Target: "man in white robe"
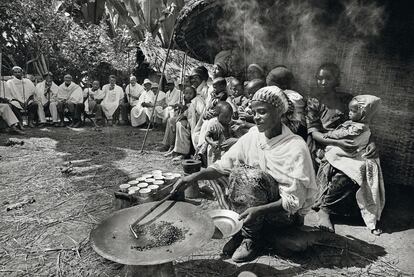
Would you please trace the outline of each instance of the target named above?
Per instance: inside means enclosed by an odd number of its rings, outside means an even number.
[[[145,90],[143,86],[137,83],[137,80],[135,76],[131,76],[130,79],[130,84],[128,84],[125,90],[126,95],[129,103],[125,103],[121,104],[121,113],[122,119],[121,124],[125,125],[129,123],[128,115],[129,115],[131,109],[136,106],[139,102],[139,99],[141,95],[144,91]]]
[[[83,102],[83,93],[81,87],[72,81],[72,75],[68,74],[64,76],[64,82],[58,87],[57,100],[56,102],[51,102],[49,106],[51,114],[57,113],[60,120],[60,124],[55,124],[56,127],[64,127],[65,125],[64,121],[65,113],[68,112],[67,116],[68,116],[71,122],[70,127],[78,128],[81,124],[81,114],[84,109]]]
[[[174,117],[175,116],[174,111],[176,107],[176,105],[180,103],[181,97],[181,92],[176,88],[173,80],[169,79],[168,81],[167,79],[166,90],[166,102],[167,106],[164,110],[164,122],[165,122],[170,118]]]
[[[16,116],[19,120],[21,127],[23,125],[22,112],[26,111],[28,116],[28,127],[34,127],[33,121],[37,111],[37,105],[34,100],[35,88],[34,84],[28,79],[23,77],[23,72],[22,68],[18,66],[14,66],[12,70],[13,74],[13,78],[7,81],[8,91],[6,89],[6,98],[9,102],[12,109]]]
[[[26,134],[24,132],[18,129],[18,124],[19,122],[17,118],[8,104],[4,103],[0,103],[0,120],[5,122],[9,128],[9,133],[11,134],[22,135]]]
[[[158,83],[151,83],[151,89],[147,90],[149,86],[149,80],[146,79],[144,82],[144,86],[145,90],[141,95],[137,105],[131,109],[131,124],[134,128],[150,122],[151,116],[154,108],[154,120],[155,122],[159,121],[163,119],[163,110],[166,106],[165,99],[165,93],[158,90]],[[158,92],[157,102],[155,102],[156,95]]]
[[[51,72],[47,72],[44,76],[44,80],[36,85],[35,96],[35,101],[38,106],[37,112],[39,121],[39,127],[42,127],[46,122],[46,112],[48,111],[51,113],[52,119],[54,123],[58,123],[58,115],[56,110],[50,111],[50,102],[57,102],[58,87],[53,81],[53,75]]]
[[[87,114],[92,114],[96,113],[97,107],[102,101],[105,95],[103,91],[100,88],[100,81],[96,80],[92,82],[92,87],[88,87],[91,85],[87,85],[87,88],[84,89],[83,93],[85,109],[84,109]]]
[[[109,126],[112,126],[112,123],[118,124],[119,118],[119,107],[124,98],[124,92],[122,88],[116,84],[116,75],[109,75],[109,83],[103,86],[102,90],[105,95],[101,104],[97,109],[96,118],[97,121],[101,121],[104,115],[107,120]]]

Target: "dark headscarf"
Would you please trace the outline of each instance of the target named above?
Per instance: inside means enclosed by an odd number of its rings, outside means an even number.
[[[201,80],[206,81],[207,81],[209,77],[208,70],[203,66],[199,66],[192,70],[191,75],[191,76],[195,76],[196,75],[200,76]]]
[[[290,70],[285,67],[280,66],[275,68],[270,71],[266,78],[266,82],[268,86],[277,86],[280,88],[284,90],[286,89],[290,89],[293,81],[293,75]]]

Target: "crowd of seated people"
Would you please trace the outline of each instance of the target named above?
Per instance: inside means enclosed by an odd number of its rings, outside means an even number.
[[[211,77],[204,66],[195,67],[181,84],[167,77],[163,85],[165,92],[159,87],[159,83],[146,79],[139,85],[135,76],[131,76],[129,84],[124,89],[117,84],[117,77],[111,74],[103,87],[98,80],[90,80],[83,89],[74,82],[71,75],[65,74],[63,84],[55,85],[53,73],[47,72],[36,86],[31,81],[23,76],[23,70],[17,66],[12,68],[13,78],[0,84],[0,117],[11,133],[24,135],[23,117],[27,115],[27,128],[44,127],[48,116],[54,127],[80,127],[88,117],[97,126],[128,125],[134,127],[149,128],[156,124],[165,130],[162,148],[165,156],[177,161],[190,157],[201,160],[204,167],[214,166],[243,137],[251,133],[254,128],[266,128],[259,123],[266,115],[266,111],[258,108],[257,102],[269,103],[282,112],[280,121],[290,132],[307,143],[319,189],[312,209],[318,212],[320,228],[334,233],[334,228],[329,215],[360,213],[373,234],[381,234],[377,224],[384,206],[384,188],[377,150],[369,126],[379,106],[380,98],[368,95],[361,95],[353,98],[350,94],[337,91],[340,80],[340,71],[337,65],[330,63],[322,64],[315,74],[316,93],[306,99],[303,94],[294,90],[294,74],[284,65],[277,66],[267,73],[260,65],[252,64],[248,66],[245,80],[225,75],[230,70],[219,60]],[[374,177],[367,180],[366,171]]]

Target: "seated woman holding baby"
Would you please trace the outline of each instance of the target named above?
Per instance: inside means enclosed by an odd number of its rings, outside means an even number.
[[[245,262],[254,259],[258,254],[259,249],[264,246],[264,230],[303,223],[303,217],[310,209],[314,202],[317,190],[311,156],[304,140],[290,131],[281,121],[282,116],[288,109],[288,99],[281,89],[275,86],[260,88],[253,96],[251,106],[256,126],[252,127],[247,134],[238,139],[236,143],[214,163],[201,171],[182,178],[175,185],[177,189],[184,189],[194,181],[207,180],[224,186],[226,193],[223,200],[225,205],[240,214],[240,219],[244,219],[242,231],[234,236],[224,247],[223,252],[230,255],[235,262]]]
[[[316,77],[318,91],[315,97],[308,99],[307,104],[306,118],[308,133],[308,143],[317,173],[317,181],[319,189],[318,197],[313,209],[318,212],[320,228],[327,231],[334,232],[334,226],[330,220],[330,215],[362,216],[366,225],[373,234],[379,235],[382,231],[377,228],[377,222],[380,218],[385,201],[384,194],[384,186],[375,144],[371,140],[371,134],[369,130],[369,124],[379,104],[379,99],[373,96],[360,95],[352,99],[352,95],[336,91],[340,80],[340,72],[338,66],[331,63],[320,65]]]

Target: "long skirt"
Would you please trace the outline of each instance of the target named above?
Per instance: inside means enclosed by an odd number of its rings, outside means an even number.
[[[228,177],[222,177],[217,180],[207,182],[213,189],[220,206],[225,209],[230,209],[240,214],[249,208],[267,204],[280,200],[278,183],[267,173],[259,169],[245,165],[239,165],[233,169]],[[260,217],[253,222],[248,224],[244,224],[242,230],[242,236],[246,238],[260,239],[263,229],[276,229],[281,227],[292,226],[298,222],[298,215],[289,215],[286,211],[282,211]]]
[[[191,147],[191,133],[189,128],[189,124],[187,120],[181,120],[183,121],[178,121],[176,124],[176,136],[175,141],[174,152],[186,155],[190,153]]]
[[[176,133],[176,127],[177,117],[172,117],[167,120],[163,142],[164,145],[170,147],[174,147],[175,143]]]
[[[360,210],[357,204],[356,197],[356,193],[359,188],[360,187],[341,171],[330,165],[325,159],[321,161],[317,174],[317,182],[319,186],[319,190],[318,197],[313,207],[314,210],[318,211],[321,209],[329,214],[332,214],[348,216],[356,216],[360,215]]]

